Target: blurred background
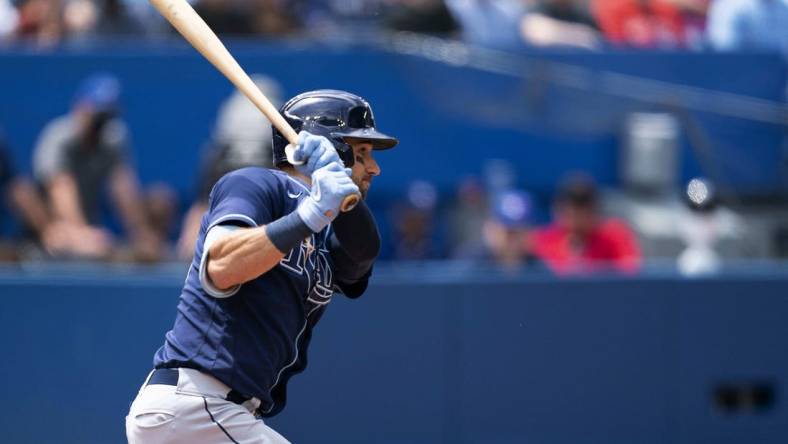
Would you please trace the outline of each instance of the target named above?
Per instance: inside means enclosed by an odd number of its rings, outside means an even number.
[[[351,303],[338,296],[314,337],[310,368],[292,383],[288,409],[269,423],[294,442],[784,443],[788,433],[788,0],[193,0],[193,5],[276,105],[310,88],[347,89],[370,100],[380,129],[401,139],[398,149],[377,154],[382,170],[369,196],[385,245],[366,298]],[[0,389],[8,399],[0,423],[8,442],[116,443],[124,440],[123,418],[170,324],[211,186],[223,173],[249,165],[271,166],[269,123],[144,0],[0,0],[0,301],[0,345],[9,352],[0,373]]]

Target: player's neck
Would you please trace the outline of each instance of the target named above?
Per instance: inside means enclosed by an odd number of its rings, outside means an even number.
[[[282,166],[280,169],[284,172],[306,184],[306,185],[311,187],[311,178],[300,173],[292,166]]]

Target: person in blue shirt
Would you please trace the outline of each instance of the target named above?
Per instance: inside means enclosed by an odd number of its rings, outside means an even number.
[[[279,111],[300,134],[293,161],[301,165],[293,166],[285,153],[286,139],[275,129],[273,137],[273,161],[278,170],[251,167],[232,171],[218,181],[210,193],[208,209],[203,217],[195,252],[179,301],[175,323],[154,358],[154,368],[140,390],[125,421],[129,443],[282,443],[288,441],[264,423],[263,418],[278,414],[285,406],[287,383],[292,376],[303,371],[307,363],[307,349],[315,326],[336,290],[354,299],[364,294],[381,244],[374,216],[362,200],[354,209],[340,214],[339,207],[345,196],[359,192],[365,198],[373,179],[381,173],[373,152],[394,147],[399,141],[376,130],[371,107],[364,99],[344,91],[322,90],[301,94],[288,101]]]

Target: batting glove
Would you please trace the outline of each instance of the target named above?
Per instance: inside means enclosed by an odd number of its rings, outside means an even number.
[[[332,162],[316,171],[311,175],[312,181],[310,195],[301,201],[296,211],[307,226],[314,232],[319,232],[329,224],[337,215],[343,199],[349,195],[360,192],[358,188],[350,177],[350,169],[344,167],[338,162]]]
[[[305,130],[299,133],[298,145],[293,152],[292,158],[298,172],[308,177],[312,176],[314,172],[333,162],[343,164],[334,146],[326,137],[313,135]]]

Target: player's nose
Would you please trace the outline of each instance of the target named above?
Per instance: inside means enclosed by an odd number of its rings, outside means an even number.
[[[368,161],[365,163],[367,175],[376,176],[380,175],[381,171],[381,170],[378,164],[375,159],[371,156],[370,156]]]

